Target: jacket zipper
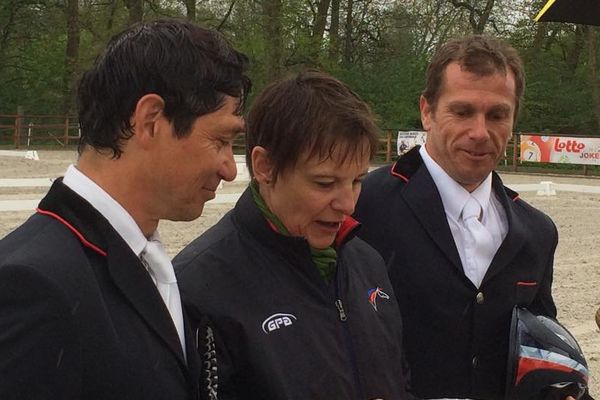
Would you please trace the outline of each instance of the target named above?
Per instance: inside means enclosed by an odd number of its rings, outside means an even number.
[[[340,284],[341,278],[340,274],[343,267],[339,260],[336,267],[335,284],[334,288],[335,292],[335,305],[338,312],[338,317],[342,323],[342,327],[344,344],[350,358],[350,362],[353,370],[355,383],[355,388],[359,396],[364,396],[364,389],[360,381],[358,367],[355,353],[353,347],[351,335],[348,324],[344,323],[347,321],[347,315],[340,297]]]
[[[335,302],[336,307],[338,311],[340,321],[342,321],[343,322],[347,320],[346,314],[344,309],[343,306],[341,299],[338,298]]]

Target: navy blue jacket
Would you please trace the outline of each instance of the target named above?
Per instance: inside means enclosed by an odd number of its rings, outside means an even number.
[[[198,397],[198,362],[189,327],[186,332],[187,348],[187,366],[183,356],[177,332],[164,303],[144,266],[106,219],[87,202],[58,180],[40,204],[38,212],[17,229],[0,241],[0,399],[113,400],[194,399]]]
[[[511,313],[515,305],[527,306],[533,313],[555,317],[556,310],[551,294],[553,259],[558,237],[556,228],[550,218],[518,197],[517,193],[504,187],[497,173],[493,175],[493,192],[504,208],[508,221],[508,233],[495,256],[479,289],[465,276],[457,249],[435,184],[423,162],[416,147],[403,156],[392,166],[383,167],[369,174],[364,182],[355,217],[364,225],[358,235],[378,250],[388,265],[390,278],[400,305],[404,326],[404,347],[411,372],[413,392],[421,398],[443,398],[503,399],[506,379],[508,342]]]
[[[327,285],[312,260],[308,244],[304,239],[284,236],[272,230],[253,200],[250,190],[246,190],[233,210],[212,228],[188,245],[174,260],[183,300],[192,320],[201,325],[197,337],[207,351],[202,354],[209,369],[206,383],[216,389],[219,400],[236,399],[403,399],[408,398],[403,360],[400,312],[381,257],[366,243],[350,234],[338,245],[337,272],[331,285]]]

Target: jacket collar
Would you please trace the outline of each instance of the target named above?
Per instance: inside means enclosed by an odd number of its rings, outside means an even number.
[[[408,183],[413,176],[423,167],[424,168],[423,160],[419,152],[421,146],[417,145],[395,162],[390,169],[390,174],[406,183]],[[492,188],[497,192],[504,192],[510,201],[515,201],[519,200],[519,195],[518,193],[503,185],[501,179],[495,171],[492,171]]]
[[[310,247],[306,239],[300,237],[288,236],[280,234],[277,230],[264,216],[254,202],[250,188],[247,188],[238,201],[233,212],[234,221],[238,221],[241,226],[237,227],[249,232],[252,236],[257,238],[262,243],[276,252],[285,254],[291,252],[297,256],[301,255],[310,258]],[[356,235],[356,231],[360,228],[360,224],[351,217],[347,217],[344,221],[336,238],[335,244],[338,252],[342,249],[344,245]]]
[[[391,165],[390,174],[405,183],[401,194],[406,201],[408,206],[428,233],[432,240],[444,253],[456,268],[462,271],[462,264],[451,232],[447,222],[443,204],[438,190],[419,153],[420,146],[416,146]],[[496,172],[492,172],[492,191],[496,194],[506,213],[508,225],[508,233],[496,254],[483,280],[482,285],[504,268],[516,257],[527,237],[527,230],[518,214],[519,208],[516,204],[520,201],[518,193],[504,186],[500,178]]]
[[[192,372],[198,368],[195,356],[188,351],[188,363],[186,368],[179,339],[174,325],[169,317],[168,311],[162,299],[144,266],[128,245],[110,225],[106,219],[86,201],[61,182],[60,178],[54,182],[47,195],[43,198],[38,207],[38,213],[46,215],[57,220],[68,228],[82,242],[83,246],[89,249],[96,255],[105,259],[106,266],[108,273],[116,285],[152,330],[161,338],[177,357],[183,369],[194,382],[196,381]],[[186,341],[188,350],[192,347],[192,341]],[[185,336],[191,338],[188,331]]]

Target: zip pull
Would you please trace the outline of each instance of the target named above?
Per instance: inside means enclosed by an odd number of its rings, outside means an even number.
[[[345,311],[343,307],[342,301],[339,299],[338,298],[335,302],[336,307],[338,311],[340,320],[342,321],[346,321],[347,319]]]

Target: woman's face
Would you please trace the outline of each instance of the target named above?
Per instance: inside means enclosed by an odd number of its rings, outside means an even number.
[[[279,175],[275,183],[264,184],[259,182],[262,194],[270,210],[281,220],[292,236],[304,237],[312,247],[322,249],[331,245],[334,241],[344,219],[353,213],[361,188],[361,183],[368,171],[370,158],[368,153],[360,154],[351,154],[342,163],[339,151],[334,151],[332,157],[321,161],[318,156],[310,157],[306,154],[301,155],[296,166],[285,171]]]

